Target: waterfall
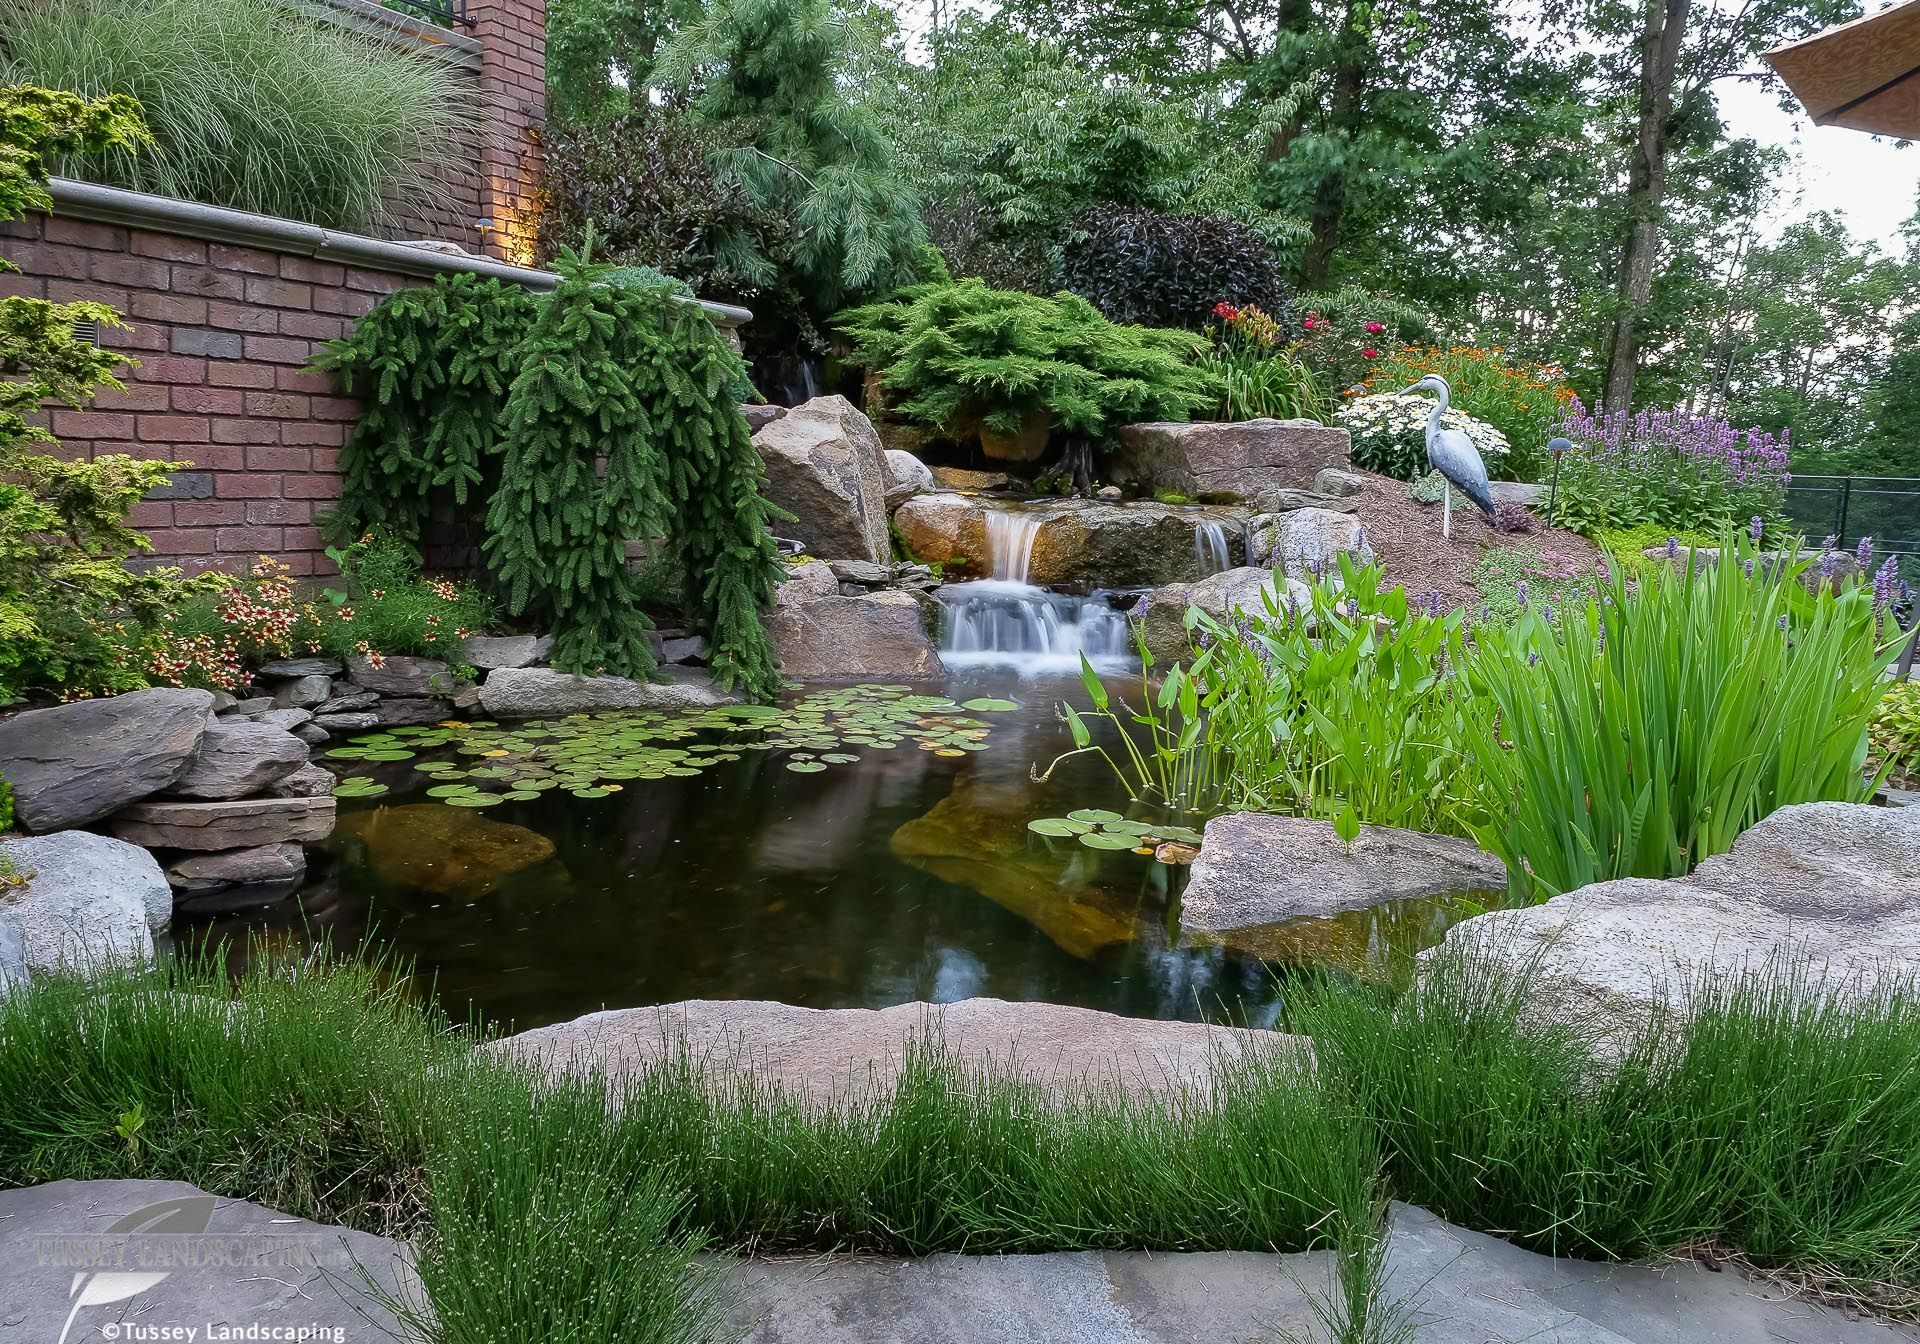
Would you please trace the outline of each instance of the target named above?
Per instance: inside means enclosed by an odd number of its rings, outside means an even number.
[[[991,510],[984,520],[991,578],[944,586],[938,594],[943,607],[940,656],[948,667],[1011,666],[1023,675],[1078,672],[1082,653],[1102,670],[1124,667],[1132,649],[1127,619],[1102,590],[1083,596],[1051,592],[1029,582],[1033,548],[1044,517],[1040,511]]]
[[[1194,543],[1200,578],[1224,572],[1231,567],[1226,529],[1222,523],[1215,521],[1202,521],[1197,524],[1194,534]]]

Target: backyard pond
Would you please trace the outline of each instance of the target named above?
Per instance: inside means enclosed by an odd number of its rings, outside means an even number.
[[[776,707],[626,712],[513,724],[465,723],[389,729],[315,755],[343,778],[335,835],[314,852],[303,888],[271,906],[180,922],[176,945],[246,937],[378,947],[411,964],[454,1016],[525,1029],[599,1010],[697,998],[766,998],[811,1007],[869,1007],[980,996],[1080,1005],[1135,1016],[1272,1025],[1293,969],[1325,965],[1368,977],[1396,977],[1464,911],[1445,900],[1415,901],[1262,929],[1254,956],[1180,938],[1176,910],[1188,869],[1153,856],[1163,840],[1172,858],[1197,837],[1159,816],[1128,826],[1125,790],[1097,757],[1074,757],[1041,782],[1032,773],[1072,746],[1055,706],[1085,698],[1077,680],[1023,678],[1000,671],[929,686],[810,686]],[[1091,824],[1058,824],[1077,811]]]

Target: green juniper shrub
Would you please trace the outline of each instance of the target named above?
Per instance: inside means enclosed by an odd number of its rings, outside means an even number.
[[[1109,323],[1087,300],[1066,292],[1052,298],[989,288],[977,279],[912,286],[884,302],[844,312],[835,321],[854,344],[848,363],[877,372],[891,412],[939,439],[962,443],[987,435],[1016,439],[1040,426],[1057,436],[1098,444],[1125,424],[1150,420],[1184,420],[1211,407],[1216,390],[1190,362],[1202,342],[1190,333]]]
[[[1602,879],[1682,876],[1703,859],[1726,851],[1741,831],[1781,806],[1814,800],[1863,801],[1870,796],[1868,729],[1892,649],[1876,649],[1877,610],[1867,587],[1809,593],[1800,580],[1811,562],[1759,553],[1745,534],[1725,533],[1716,560],[1674,548],[1674,563],[1644,566],[1631,582],[1620,567],[1598,577],[1577,601],[1530,604],[1509,628],[1477,630],[1467,740],[1486,792],[1487,821],[1477,839],[1505,860],[1516,891],[1543,899]]]
[[[0,76],[93,95],[132,94],[145,109],[157,152],[136,154],[118,143],[73,148],[59,155],[60,171],[94,181],[356,231],[447,201],[446,176],[473,153],[480,108],[467,78],[435,55],[403,48],[267,0],[7,0],[0,4]]]
[[[1228,219],[1170,214],[1147,208],[1106,204],[1092,208],[1076,218],[1063,251],[1060,286],[1087,299],[1112,321],[1139,325],[1199,329],[1213,317],[1219,304],[1257,307],[1288,327],[1288,287],[1271,243],[1253,229]]]

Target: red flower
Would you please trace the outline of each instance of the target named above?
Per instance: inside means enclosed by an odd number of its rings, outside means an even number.
[[[1366,348],[1361,352],[1364,358],[1371,360],[1377,358],[1379,354],[1379,350],[1372,348]]]
[[[1374,335],[1378,335],[1386,330],[1384,324],[1374,321],[1369,321],[1364,324],[1364,330],[1369,334]]]
[[[1239,310],[1229,303],[1223,301],[1216,304],[1212,311],[1217,316],[1229,321],[1235,320],[1239,315]]]

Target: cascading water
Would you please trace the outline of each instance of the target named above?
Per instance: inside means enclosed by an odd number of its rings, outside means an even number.
[[[1024,675],[1078,671],[1082,653],[1100,670],[1119,670],[1127,664],[1131,649],[1126,618],[1101,590],[1082,596],[1050,592],[1028,582],[1033,548],[1043,520],[1041,512],[993,509],[984,516],[991,578],[942,587],[939,596],[944,608],[940,655],[948,667],[1011,666]]]
[[[1201,521],[1194,529],[1194,544],[1200,577],[1226,572],[1231,566],[1227,534],[1224,524],[1212,521]]]

